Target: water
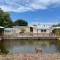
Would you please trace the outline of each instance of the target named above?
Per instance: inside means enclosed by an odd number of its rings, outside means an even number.
[[[58,52],[59,50],[58,48],[60,48],[60,45],[59,46],[57,45],[55,40],[52,40],[50,41],[50,40],[4,40],[3,43],[6,48],[10,53],[35,53],[36,51],[35,48],[41,48],[43,52],[46,52],[46,53],[55,53],[55,52]],[[59,44],[60,44],[60,43]]]

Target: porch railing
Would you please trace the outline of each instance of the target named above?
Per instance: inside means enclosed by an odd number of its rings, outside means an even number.
[[[13,34],[7,35],[9,34],[4,35],[5,38],[10,37],[8,38],[14,37],[12,38],[17,37],[54,37],[52,38],[56,37],[60,37],[60,36],[58,36],[54,34],[47,34],[49,33],[44,34],[38,33],[39,34],[35,33],[24,33],[20,34],[17,33]]]

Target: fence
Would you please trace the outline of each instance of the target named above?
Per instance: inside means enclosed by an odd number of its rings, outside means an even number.
[[[25,39],[30,38],[28,39],[33,38],[37,39],[40,38],[38,39],[43,38],[45,39],[47,38],[51,39],[49,38],[53,39],[60,38],[60,36],[58,36],[54,34],[50,34],[46,33],[47,34],[42,33],[44,34],[38,33],[39,34],[35,33],[24,33],[20,34],[16,33],[15,34],[7,35],[8,34],[4,35],[4,39],[21,39],[21,38]]]

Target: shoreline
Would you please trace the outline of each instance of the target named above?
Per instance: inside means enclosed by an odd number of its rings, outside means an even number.
[[[0,55],[0,60],[60,60],[60,53],[32,53],[30,54],[10,54],[4,55]]]

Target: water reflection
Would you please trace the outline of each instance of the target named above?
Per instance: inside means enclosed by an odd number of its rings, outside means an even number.
[[[5,47],[4,43],[3,42],[5,41],[1,40],[0,41],[0,54],[7,54],[9,52]]]
[[[57,50],[60,54],[60,40],[56,40],[58,41],[54,44],[57,46]]]
[[[60,51],[60,41],[52,40],[4,40],[3,43],[4,47],[11,53],[35,53],[35,48],[40,48],[44,51],[42,52],[50,53],[54,53]],[[1,42],[0,44],[2,44]]]

